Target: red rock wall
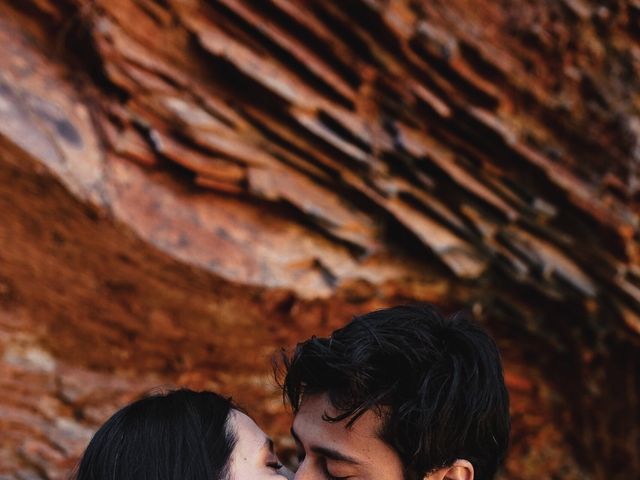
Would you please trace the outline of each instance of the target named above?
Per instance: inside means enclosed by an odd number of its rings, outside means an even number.
[[[119,406],[152,387],[177,384],[230,392],[288,449],[288,418],[271,377],[270,355],[313,333],[326,333],[359,312],[406,301],[431,301],[449,310],[467,306],[494,333],[503,352],[513,407],[513,439],[502,479],[564,478],[629,479],[640,473],[639,375],[640,277],[637,248],[640,145],[640,4],[634,1],[543,0],[498,2],[381,0],[309,1],[87,0],[7,0],[0,4],[0,291],[0,478],[65,478],[95,428]]]

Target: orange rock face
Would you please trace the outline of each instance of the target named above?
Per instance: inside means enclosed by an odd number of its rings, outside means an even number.
[[[576,478],[629,479],[640,474],[639,364],[640,330],[640,265],[638,259],[638,194],[640,187],[640,4],[634,1],[481,1],[347,0],[343,1],[243,0],[9,0],[0,4],[0,367],[0,479],[65,479],[96,427],[120,406],[150,389],[176,384],[232,393],[287,450],[289,417],[271,375],[272,354],[312,334],[326,334],[357,313],[406,301],[430,301],[449,311],[466,306],[493,332],[503,353],[513,412],[512,448],[500,479]]]

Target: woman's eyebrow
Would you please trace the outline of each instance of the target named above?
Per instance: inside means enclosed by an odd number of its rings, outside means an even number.
[[[268,437],[266,437],[264,442],[261,448],[263,449],[267,449],[269,452],[274,453],[275,449],[274,447],[274,443],[272,439]]]

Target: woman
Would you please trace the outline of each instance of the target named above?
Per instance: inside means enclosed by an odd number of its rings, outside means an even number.
[[[86,449],[75,476],[77,480],[283,480],[291,473],[282,466],[274,452],[273,443],[253,421],[228,399],[211,392],[196,392],[188,390],[178,390],[166,394],[149,396],[126,406],[111,417],[97,432]]]

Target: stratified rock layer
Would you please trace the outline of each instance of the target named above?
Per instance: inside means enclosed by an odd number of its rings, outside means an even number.
[[[148,389],[178,384],[233,393],[287,449],[288,417],[271,377],[270,357],[274,352],[312,334],[325,334],[356,313],[405,301],[431,301],[449,310],[467,306],[494,333],[503,352],[513,407],[513,445],[501,479],[632,478],[640,472],[639,376],[640,312],[640,267],[637,248],[640,177],[640,4],[635,1],[599,3],[584,0],[495,2],[382,0],[309,1],[83,0],[8,0],[0,5],[0,372],[0,478],[65,478],[95,428],[115,409]]]

